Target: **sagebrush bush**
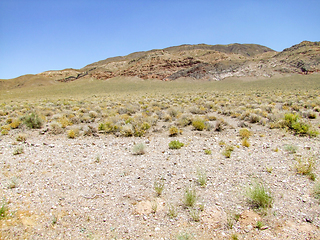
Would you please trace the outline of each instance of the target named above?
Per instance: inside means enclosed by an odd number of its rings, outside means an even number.
[[[134,155],[142,155],[146,153],[146,147],[144,143],[137,143],[139,144],[135,144],[132,149],[132,151]]]
[[[38,129],[42,127],[43,125],[43,121],[36,113],[32,113],[30,114],[26,116],[25,116],[23,120],[25,125],[29,128],[34,129]]]

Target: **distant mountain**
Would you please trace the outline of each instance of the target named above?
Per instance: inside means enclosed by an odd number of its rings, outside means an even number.
[[[166,81],[172,81],[183,77],[205,80],[222,80],[229,77],[270,77],[279,75],[296,74],[309,74],[320,71],[320,42],[313,42],[305,41],[286,49],[281,52],[277,52],[267,47],[255,44],[243,44],[215,45],[200,44],[196,45],[184,45],[133,53],[126,56],[113,57],[90,64],[81,69],[66,69],[58,71],[48,71],[34,75],[27,75],[11,80],[0,80],[0,87],[10,88],[24,86],[27,81],[39,86],[41,80],[52,85],[52,81],[57,82],[66,82],[75,81],[82,78],[92,78],[104,80],[119,76],[136,77],[143,79],[156,79]]]

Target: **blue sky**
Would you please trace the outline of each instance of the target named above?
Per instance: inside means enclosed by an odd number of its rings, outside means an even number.
[[[77,0],[0,0],[0,79],[12,78],[27,74],[34,74],[49,70],[58,70],[68,68],[81,68],[88,64],[110,57],[125,55],[133,52],[157,49],[184,44],[196,44],[203,43],[210,44],[253,43],[264,45],[273,49],[279,51],[305,40],[314,41],[320,41],[320,0],[276,0],[255,1],[236,0],[212,1],[206,0]]]

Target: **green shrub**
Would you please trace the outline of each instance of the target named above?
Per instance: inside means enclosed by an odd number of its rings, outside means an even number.
[[[183,143],[178,140],[174,140],[169,143],[169,148],[172,149],[179,149],[184,146],[184,143]]]
[[[184,203],[186,207],[193,207],[197,199],[196,193],[195,189],[187,188],[185,191],[184,199]]]
[[[273,198],[272,197],[269,190],[265,188],[265,186],[261,183],[255,182],[252,187],[247,190],[247,195],[248,201],[253,207],[258,208],[268,208],[272,207]]]
[[[30,114],[26,116],[25,116],[23,120],[25,125],[29,128],[34,129],[39,129],[41,128],[43,124],[43,120],[35,113],[32,113]]]
[[[203,131],[205,128],[205,121],[202,119],[198,118],[192,121],[192,126],[196,129],[194,130]]]

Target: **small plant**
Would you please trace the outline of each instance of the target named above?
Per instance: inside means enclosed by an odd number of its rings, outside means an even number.
[[[95,159],[95,163],[100,163],[101,159],[99,155],[97,155]]]
[[[179,149],[184,146],[184,143],[183,143],[178,140],[173,140],[175,141],[171,141],[169,144],[169,148],[172,149]]]
[[[8,209],[7,204],[4,200],[0,208],[0,220],[6,218],[8,214]]]
[[[314,186],[313,192],[313,196],[320,201],[320,181],[318,181]]]
[[[144,143],[137,143],[139,144],[135,144],[132,149],[132,151],[134,155],[142,155],[146,153],[146,147]]]
[[[303,175],[305,175],[309,176],[310,179],[314,181],[315,179],[315,174],[313,173],[314,165],[314,161],[312,157],[308,158],[297,158],[297,163],[295,164],[295,168],[297,173]]]
[[[18,147],[14,150],[13,155],[18,155],[24,153],[24,150],[22,146],[20,147]]]
[[[260,230],[261,230],[264,225],[263,222],[259,221],[256,223],[256,228]]]
[[[253,207],[258,208],[268,208],[272,207],[273,198],[272,197],[269,190],[265,188],[265,186],[261,183],[255,182],[252,187],[247,190],[247,195],[248,201]]]
[[[67,135],[69,139],[70,138],[73,139],[77,137],[79,132],[78,131],[77,129],[71,129],[67,131]]]
[[[200,214],[199,210],[195,209],[191,209],[190,211],[190,215],[193,221],[198,222],[200,221]]]
[[[24,117],[24,124],[29,128],[33,129],[37,129],[41,128],[43,124],[43,120],[35,113],[32,113]]]
[[[288,153],[293,154],[297,152],[298,148],[297,146],[289,144],[288,144],[284,146],[285,149]]]
[[[154,189],[157,194],[157,196],[160,196],[162,193],[164,189],[164,182],[160,180],[156,181],[154,183]]]
[[[176,207],[172,204],[170,204],[168,208],[168,216],[171,218],[176,218],[178,214]]]
[[[15,129],[19,127],[21,123],[22,122],[18,119],[14,119],[10,124],[10,127],[13,129]]]
[[[232,151],[233,153],[234,147],[230,145],[227,145],[222,153],[222,156],[223,154],[226,158],[230,158],[231,156]]]
[[[206,155],[211,155],[212,153],[213,152],[209,149],[205,149],[204,151]]]
[[[156,201],[153,201],[151,207],[152,211],[150,211],[154,214],[157,212],[158,204]]]
[[[242,141],[242,146],[247,147],[247,148],[250,147],[250,143],[248,139],[249,138],[244,138]]]
[[[24,134],[18,134],[16,138],[17,141],[21,142],[25,142],[26,140],[26,135]]]
[[[187,188],[185,191],[184,199],[184,203],[186,207],[193,207],[195,203],[197,198],[195,189]]]
[[[182,233],[176,237],[178,238],[176,239],[181,240],[190,240],[195,239],[192,237],[194,236],[188,233]]]
[[[207,177],[206,172],[207,171],[198,169],[197,172],[198,179],[198,183],[199,183],[201,187],[205,187],[207,183]]]
[[[272,173],[273,169],[274,168],[270,167],[266,166],[266,170],[268,173]]]
[[[10,189],[16,188],[18,184],[18,179],[16,177],[12,177],[9,181],[7,187]]]
[[[233,240],[238,240],[239,238],[237,234],[235,233],[231,235],[230,239]]]
[[[248,138],[247,139],[252,135],[252,132],[246,128],[242,128],[239,130],[239,134],[242,139]]]
[[[169,129],[169,135],[170,137],[175,136],[179,134],[179,129],[175,126],[171,126]]]

